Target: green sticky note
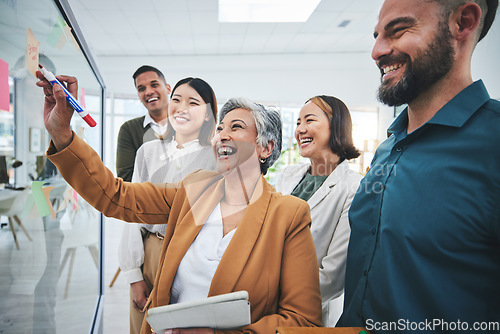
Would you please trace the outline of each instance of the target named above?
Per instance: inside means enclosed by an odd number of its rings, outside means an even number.
[[[60,16],[58,16],[57,19],[60,26],[63,27],[67,25],[63,18]]]
[[[45,196],[43,192],[42,187],[43,186],[45,182],[39,181],[33,181],[31,187],[32,194],[40,217],[44,217],[51,214],[50,209]]]
[[[366,334],[368,333],[364,330],[363,330],[358,333],[359,334]]]
[[[53,27],[51,32],[47,39],[47,43],[53,47],[56,47],[59,42],[60,39],[63,34],[63,31],[61,27],[57,22]]]
[[[64,33],[64,29],[66,26],[66,22],[60,17],[58,17],[56,22],[53,27],[52,30],[47,39],[47,43],[53,47],[58,47],[56,48],[62,49],[62,48],[66,42],[67,38]]]

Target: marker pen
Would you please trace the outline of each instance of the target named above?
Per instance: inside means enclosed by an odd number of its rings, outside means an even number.
[[[65,87],[65,86],[61,84],[59,80],[56,78],[54,74],[49,71],[39,64],[40,71],[44,76],[52,85],[57,84],[62,88],[66,95],[66,99],[73,108],[83,119],[90,127],[96,127],[96,122],[91,116],[80,104]]]

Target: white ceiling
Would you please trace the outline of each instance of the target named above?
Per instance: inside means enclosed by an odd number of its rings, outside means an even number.
[[[356,0],[350,1],[322,0],[307,22],[301,23],[218,23],[218,0],[144,0],[140,1],[134,0],[69,0],[70,5],[97,57],[124,56],[157,56],[269,54],[352,52],[366,51],[371,48],[372,36],[365,33],[372,30],[381,0]],[[346,27],[338,27],[345,19],[351,21]]]
[[[142,64],[154,65],[163,71],[171,85],[187,76],[201,77],[212,85],[220,103],[233,96],[243,96],[262,102],[276,105],[301,104],[311,96],[324,94],[336,96],[345,101],[349,107],[381,107],[374,97],[381,77],[371,57],[372,37],[378,10],[384,0],[322,0],[307,22],[301,23],[218,23],[218,0],[67,0],[77,20],[110,93],[136,95],[131,75]],[[40,41],[45,41],[55,22],[49,18],[55,18],[58,13],[51,0],[0,0],[0,47],[5,61],[13,65],[24,54],[25,38],[27,26],[32,27]],[[483,78],[493,97],[500,97],[500,61],[500,19],[497,19],[487,37],[478,45],[473,58],[473,79]],[[55,49],[44,42],[41,51],[47,51],[58,65],[58,74],[75,74],[87,72],[79,69],[87,65],[73,62],[76,49],[68,46],[60,50]],[[349,24],[343,27],[338,25],[348,20]]]
[[[277,103],[302,102],[312,95],[323,93],[340,96],[332,89],[334,81],[344,89],[345,84],[337,78],[349,78],[354,71],[367,69],[372,74],[374,83],[361,105],[373,100],[379,74],[369,57],[373,41],[372,34],[381,0],[322,0],[307,22],[301,23],[218,23],[218,0],[68,0],[88,43],[109,91],[136,94],[131,76],[140,65],[149,64],[161,69],[171,84],[186,76],[196,76],[205,79],[213,86],[220,101],[235,95]],[[351,21],[344,27],[338,26],[346,20]]]

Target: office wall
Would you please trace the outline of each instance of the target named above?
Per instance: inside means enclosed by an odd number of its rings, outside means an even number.
[[[385,131],[393,119],[393,109],[377,102],[376,93],[380,80],[380,74],[374,63],[369,52],[359,53],[340,53],[310,54],[205,56],[175,56],[161,57],[157,56],[99,57],[99,66],[104,76],[109,78],[108,90],[117,93],[135,94],[131,75],[137,67],[143,64],[153,64],[164,70],[168,80],[173,83],[186,76],[197,76],[206,79],[214,88],[221,103],[231,96],[244,96],[267,103],[278,105],[300,105],[309,97],[318,94],[327,94],[339,97],[351,108],[364,108],[377,110],[381,113],[378,126],[379,140],[385,139]],[[472,61],[472,74],[474,80],[483,79],[492,97],[500,99],[500,64],[497,60],[500,56],[500,19],[497,19],[485,39],[477,46]]]

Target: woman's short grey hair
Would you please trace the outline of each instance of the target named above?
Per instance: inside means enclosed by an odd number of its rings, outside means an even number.
[[[264,163],[260,162],[261,171],[264,176],[267,172],[267,171],[280,156],[282,144],[282,124],[280,115],[277,109],[259,104],[251,101],[245,98],[231,98],[224,104],[219,113],[219,121],[220,123],[230,111],[237,109],[244,109],[251,112],[255,120],[257,131],[257,136],[256,141],[259,146],[265,147],[270,141],[274,142],[274,147],[270,156],[266,159]]]

